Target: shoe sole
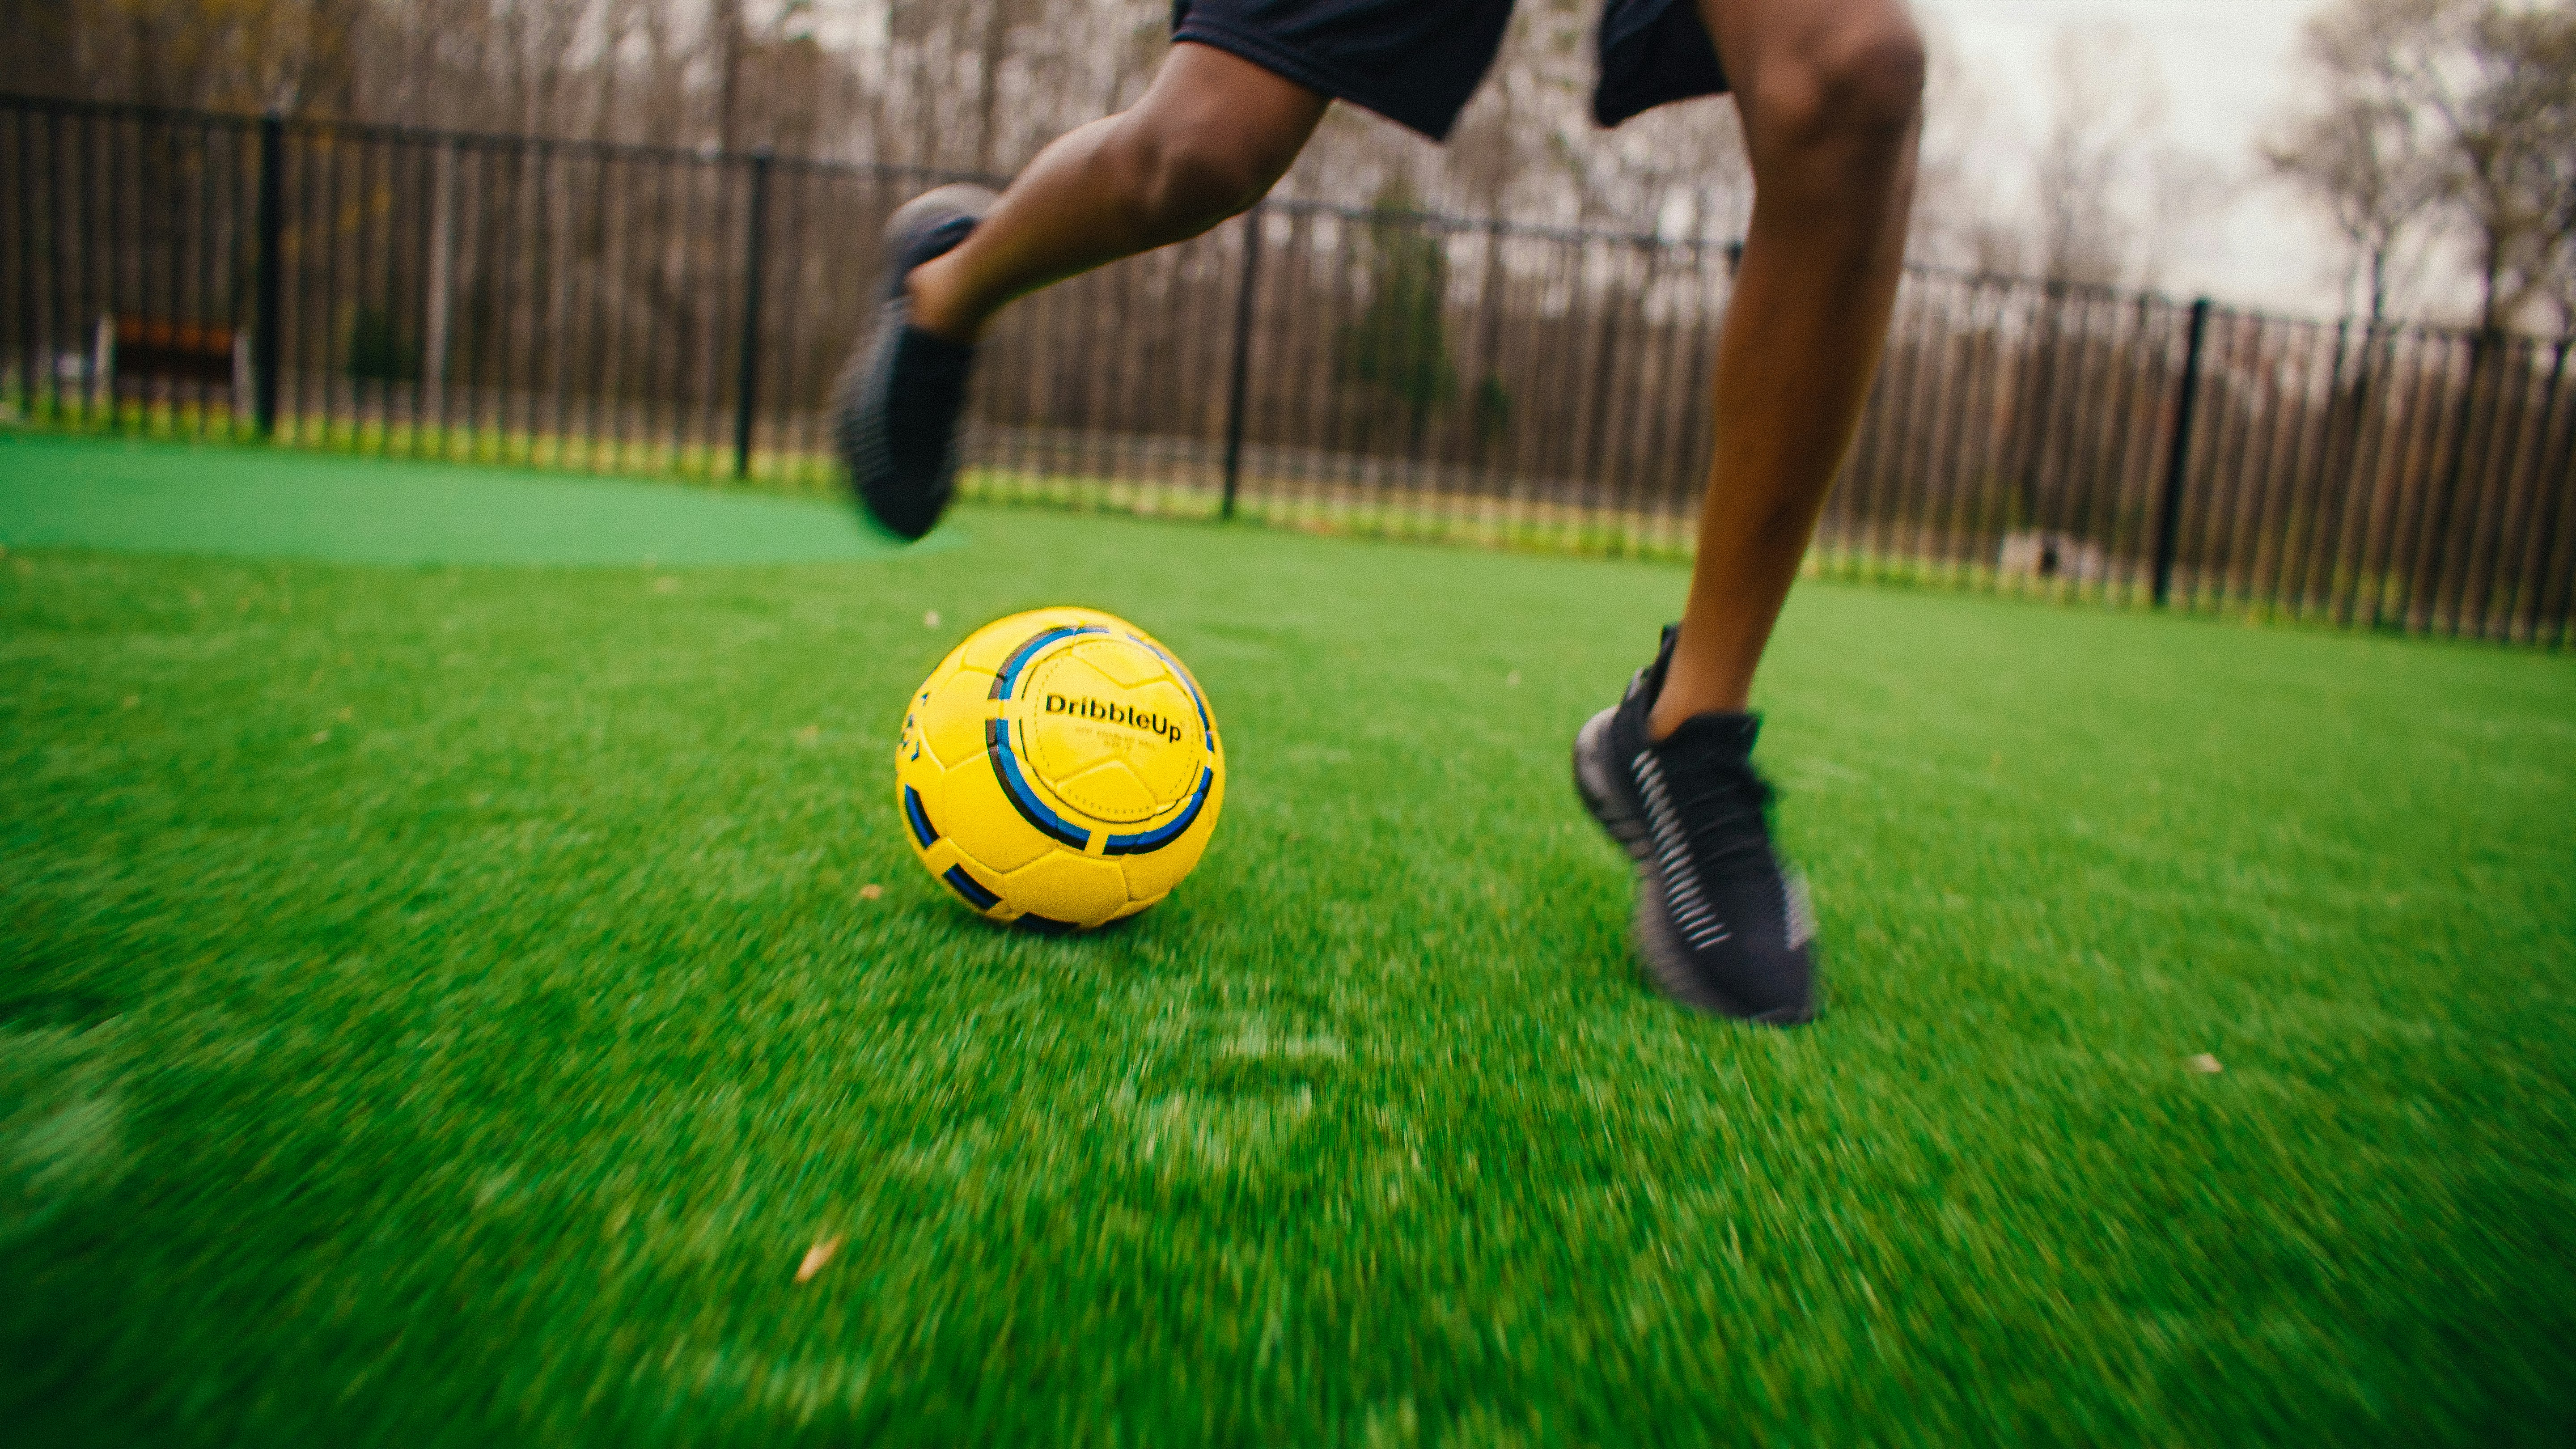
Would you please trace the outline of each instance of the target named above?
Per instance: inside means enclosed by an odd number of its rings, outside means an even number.
[[[892,299],[883,305],[873,336],[834,384],[834,433],[851,489],[863,506],[862,514],[869,522],[896,540],[910,544],[925,535],[945,510],[945,496],[934,498],[926,518],[916,520],[920,499],[885,497],[884,482],[893,470],[884,459],[886,444],[877,411],[864,406],[865,399],[883,393],[896,353],[895,344],[906,322],[904,302]],[[893,504],[910,503],[913,507],[898,515]]]
[[[1617,706],[1595,714],[1578,732],[1573,752],[1573,774],[1578,794],[1590,814],[1630,857],[1638,888],[1631,929],[1648,981],[1662,994],[1693,1009],[1759,1025],[1785,1027],[1809,1022],[1817,1013],[1812,1006],[1751,1013],[1705,983],[1691,967],[1690,955],[1674,927],[1660,872],[1653,868],[1653,851],[1643,805],[1611,752],[1610,733]]]

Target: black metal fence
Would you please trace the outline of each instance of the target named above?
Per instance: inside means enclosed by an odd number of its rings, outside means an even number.
[[[825,396],[871,312],[878,231],[892,207],[942,176],[903,168],[0,99],[0,405],[41,424],[182,436],[270,437],[304,446],[829,489]],[[1817,571],[2563,646],[2576,613],[2576,409],[2563,340],[2292,320],[2151,296],[1919,270],[1908,275],[1886,361],[1810,562]],[[1209,235],[1047,291],[1013,309],[990,336],[978,377],[967,488],[988,498],[1271,521],[1289,526],[1612,553],[1686,553],[1712,439],[1703,402],[1733,261],[1722,245],[1272,202]]]

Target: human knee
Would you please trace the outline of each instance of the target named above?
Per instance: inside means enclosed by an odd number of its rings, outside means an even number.
[[[1217,127],[1164,125],[1151,117],[1139,117],[1124,130],[1117,158],[1123,183],[1152,230],[1170,240],[1196,235],[1249,208],[1270,190],[1282,168],[1258,148],[1228,137]]]
[[[1870,5],[1853,8],[1859,13],[1823,25],[1762,67],[1754,90],[1743,99],[1755,113],[1755,128],[1774,143],[1797,147],[1858,142],[1875,148],[1901,145],[1920,117],[1927,57],[1920,31],[1899,7]]]

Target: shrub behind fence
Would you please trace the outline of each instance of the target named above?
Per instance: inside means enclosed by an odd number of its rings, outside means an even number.
[[[879,230],[894,205],[945,177],[915,169],[0,99],[0,394],[21,417],[63,425],[193,436],[254,436],[388,453],[830,488],[825,416],[833,373],[871,318]],[[1918,270],[1907,274],[1886,359],[1811,560],[1819,571],[2563,645],[2576,601],[2576,420],[2563,340],[2285,319],[2156,296]],[[987,497],[1610,554],[1687,552],[1712,439],[1704,400],[1735,255],[1726,246],[1278,202],[1203,237],[1051,289],[1005,314],[986,347],[971,418],[969,491]],[[175,337],[206,355],[174,366]]]

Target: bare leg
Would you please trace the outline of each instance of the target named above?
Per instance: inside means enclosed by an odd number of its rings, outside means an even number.
[[[1145,96],[1131,110],[1082,126],[1051,143],[1020,174],[963,244],[914,270],[909,281],[912,325],[956,341],[970,341],[996,311],[1020,296],[1106,263],[1197,235],[1260,200],[1294,160],[1324,113],[1329,98],[1218,49],[1186,41],[1175,45]]]
[[[1744,710],[1758,662],[1801,561],[1825,495],[1849,444],[1884,342],[1899,274],[1913,183],[1924,62],[1920,38],[1897,0],[1697,0],[1737,94],[1756,186],[1755,206],[1732,301],[1719,340],[1712,407],[1716,445],[1680,638],[1649,727],[1661,739],[1693,714]]]

